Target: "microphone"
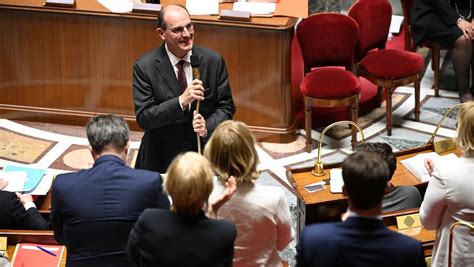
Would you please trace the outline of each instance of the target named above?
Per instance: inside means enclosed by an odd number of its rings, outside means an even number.
[[[200,75],[199,66],[200,64],[198,55],[191,55],[190,60],[191,60],[191,64],[193,73],[193,78],[196,79],[200,79]]]
[[[194,79],[199,79],[200,81],[200,75],[199,64],[200,66],[199,56],[197,55],[191,55],[190,59],[192,68],[193,76]],[[202,154],[201,147],[201,141],[200,137],[198,133],[196,133],[197,141],[198,153],[201,154]],[[199,113],[200,106],[200,102],[201,101],[197,100],[196,107],[196,112]]]

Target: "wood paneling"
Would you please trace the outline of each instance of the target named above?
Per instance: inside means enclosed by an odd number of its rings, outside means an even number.
[[[0,112],[4,118],[59,122],[83,125],[89,116],[96,113],[114,113],[124,116],[131,124],[133,130],[138,128],[135,122],[131,86],[131,68],[134,61],[144,53],[160,45],[161,41],[155,33],[155,16],[142,14],[112,14],[95,1],[78,0],[76,9],[42,7],[42,1],[34,0],[22,1],[0,0]],[[214,16],[192,17],[196,24],[195,43],[212,49],[222,54],[227,64],[234,98],[237,108],[236,119],[246,122],[261,140],[290,141],[294,139],[296,127],[296,106],[291,94],[290,46],[293,35],[294,19],[276,18],[257,19],[252,23],[221,22]]]

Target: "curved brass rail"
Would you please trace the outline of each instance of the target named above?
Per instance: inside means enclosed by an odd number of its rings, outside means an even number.
[[[335,126],[343,124],[350,124],[357,128],[358,130],[361,134],[361,140],[364,144],[365,143],[365,139],[364,134],[360,126],[356,123],[352,121],[344,120],[345,121],[341,121],[335,122],[327,126],[322,132],[319,139],[318,150],[318,154],[317,159],[314,165],[314,169],[311,171],[312,175],[319,177],[325,175],[323,164],[321,161],[321,157],[322,141],[325,134],[329,129]]]

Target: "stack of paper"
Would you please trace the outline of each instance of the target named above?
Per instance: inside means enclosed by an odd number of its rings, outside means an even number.
[[[21,172],[0,172],[0,179],[4,179],[2,180],[8,182],[8,184],[3,190],[3,191],[16,192],[22,192],[24,188],[27,176],[27,172],[23,172],[19,171]]]
[[[333,193],[342,193],[342,188],[344,184],[343,178],[342,175],[342,169],[338,168],[336,168],[330,170],[330,192]]]
[[[250,12],[253,17],[257,16],[266,17],[272,17],[275,11],[276,5],[275,3],[255,2],[235,2],[233,6],[233,10],[238,11],[245,11]]]
[[[446,155],[440,156],[435,152],[426,153],[418,154],[410,158],[401,161],[401,164],[415,176],[421,180],[422,182],[426,182],[430,180],[430,176],[424,164],[425,159],[431,159],[435,165],[435,166],[439,166],[444,160],[452,160],[458,157],[453,153],[451,153]]]
[[[219,12],[219,5],[218,0],[187,0],[186,3],[186,7],[190,15],[217,15]]]

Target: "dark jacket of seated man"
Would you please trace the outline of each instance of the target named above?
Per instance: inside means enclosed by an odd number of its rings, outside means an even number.
[[[15,193],[4,191],[0,191],[0,229],[13,229],[46,230],[48,229],[48,225],[42,216],[41,216],[29,195],[21,195],[17,196]],[[0,184],[2,184],[1,180]]]
[[[52,207],[51,216],[55,237],[59,243],[66,245],[67,249],[67,266],[129,266],[124,250],[130,230],[142,211],[147,208],[162,208],[169,209],[169,200],[163,193],[161,188],[162,180],[159,173],[142,170],[135,170],[125,165],[125,160],[127,156],[129,131],[127,125],[123,119],[112,115],[101,115],[91,119],[87,126],[87,135],[92,148],[92,154],[95,162],[92,168],[73,173],[59,175],[53,183],[52,192]]]
[[[387,180],[389,176],[389,170],[385,161],[378,155],[373,152],[365,151],[359,151],[347,157],[342,166],[344,183],[343,192],[348,198],[351,213],[346,221],[338,223],[324,223],[307,226],[301,235],[297,250],[297,266],[360,266],[368,267],[372,266],[397,267],[425,266],[425,262],[422,244],[411,238],[387,229],[380,216],[382,209],[382,199],[387,186]]]

